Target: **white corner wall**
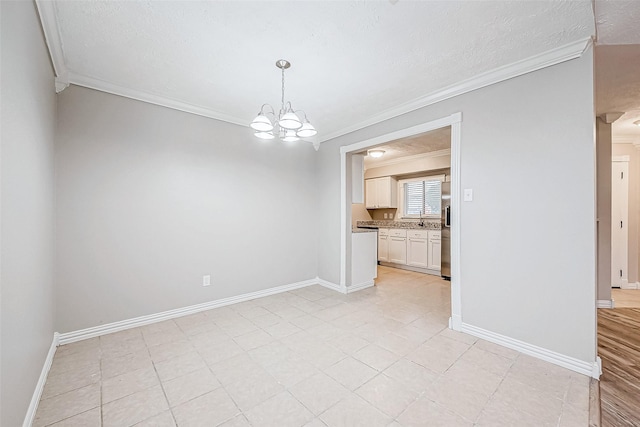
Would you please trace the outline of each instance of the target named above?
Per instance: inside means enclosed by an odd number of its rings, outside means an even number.
[[[56,120],[56,107],[53,72],[34,3],[25,1],[17,2],[1,1],[0,5],[1,25],[1,122],[0,257],[0,322],[1,326],[0,399],[0,425],[9,427],[22,425],[53,338],[53,289],[54,277],[53,254],[54,190],[54,143]]]
[[[321,144],[318,161],[320,221],[319,273],[321,278],[338,283],[340,272],[340,147],[441,118],[462,111],[461,152],[461,187],[474,189],[474,202],[461,202],[461,269],[462,321],[467,324],[592,364],[596,360],[595,327],[595,164],[593,74],[593,53],[589,48],[581,57],[449,99]]]
[[[310,144],[286,145],[280,142],[262,142],[253,137],[250,129],[72,85],[59,95],[59,129],[56,148],[57,164],[57,331],[67,332],[311,279],[317,277],[317,252],[315,151]],[[202,275],[211,275],[212,286],[202,287]]]

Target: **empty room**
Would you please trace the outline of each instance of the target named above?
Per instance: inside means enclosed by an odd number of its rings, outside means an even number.
[[[602,197],[601,161],[611,166],[611,142],[634,159],[640,146],[640,96],[619,107],[612,95],[606,111],[598,111],[595,86],[599,52],[608,46],[640,44],[640,3],[633,1],[166,1],[4,1],[0,2],[1,36],[0,271],[0,423],[3,427],[86,426],[599,426],[600,420],[597,307],[611,307],[611,263],[605,276],[601,260],[612,253],[602,234],[603,209],[612,209]]]

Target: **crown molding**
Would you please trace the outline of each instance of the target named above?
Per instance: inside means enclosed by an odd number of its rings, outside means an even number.
[[[56,10],[54,1],[48,0],[35,0],[36,5],[42,26],[46,42],[54,70],[55,75],[63,81],[66,81],[68,70],[65,63],[62,39],[61,39]]]
[[[608,112],[610,113],[605,113],[600,115],[601,120],[608,124],[612,124],[625,114],[624,112]]]
[[[247,120],[224,114],[208,108],[185,102],[117,85],[98,79],[77,74],[73,72],[69,72],[68,77],[69,83],[80,86],[149,103],[177,110],[223,121],[249,128]]]
[[[385,111],[369,119],[319,138],[320,142],[324,142],[378,123],[445,100],[460,95],[525,74],[580,57],[592,44],[591,38],[576,41],[542,53],[480,74],[471,78],[445,88],[417,98],[401,105]]]
[[[428,158],[447,156],[451,156],[451,149],[443,149],[445,150],[440,150],[401,157],[378,162],[374,165],[369,166],[364,168],[367,170],[403,163],[411,161],[416,161]]]
[[[480,74],[456,84],[420,97],[388,110],[366,120],[315,139],[312,143],[315,149],[321,143],[358,130],[462,94],[563,62],[580,57],[592,44],[591,38],[576,41],[542,53]],[[81,75],[68,70],[64,58],[64,47],[60,34],[55,4],[54,0],[35,0],[56,76],[56,91],[60,92],[70,84],[81,86],[166,107],[247,127],[248,123],[246,118],[238,118],[201,106],[125,87],[88,76]]]

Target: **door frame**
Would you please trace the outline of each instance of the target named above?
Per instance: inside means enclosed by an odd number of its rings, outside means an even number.
[[[448,116],[411,127],[352,144],[340,147],[341,204],[340,286],[345,290],[347,286],[347,274],[351,266],[350,246],[351,234],[351,174],[347,164],[347,158],[349,154],[402,138],[414,136],[426,132],[449,126],[451,126],[451,271],[451,316],[449,320],[449,328],[456,330],[462,330],[461,284],[460,251],[460,196],[461,192],[460,181],[460,154],[462,113],[458,112]]]

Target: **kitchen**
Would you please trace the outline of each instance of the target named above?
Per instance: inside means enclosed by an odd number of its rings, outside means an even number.
[[[449,225],[451,141],[451,127],[445,127],[418,135],[389,142],[352,155],[352,273],[351,288],[355,290],[373,285],[377,275],[378,265],[417,272],[450,279],[450,232]]]

